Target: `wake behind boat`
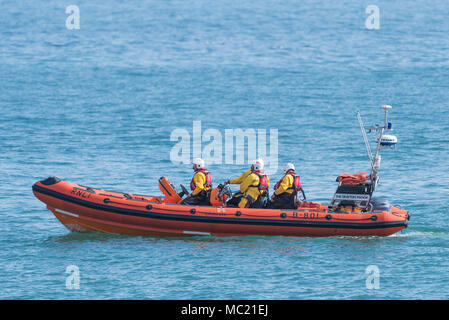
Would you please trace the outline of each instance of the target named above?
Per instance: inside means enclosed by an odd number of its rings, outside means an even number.
[[[322,204],[318,202],[301,201],[295,209],[243,208],[226,207],[226,200],[231,194],[229,187],[220,185],[211,191],[211,206],[194,206],[181,204],[182,198],[176,189],[166,177],[159,178],[159,188],[165,196],[149,196],[126,193],[115,192],[83,186],[51,177],[35,183],[32,188],[36,197],[47,205],[60,222],[70,230],[79,232],[96,231],[121,234],[155,236],[187,236],[196,235],[229,236],[259,235],[274,236],[389,236],[407,227],[409,216],[408,212],[396,206],[391,206],[387,200],[374,198],[372,195],[377,186],[381,149],[394,147],[397,142],[396,136],[383,134],[393,128],[387,120],[387,114],[392,106],[381,106],[385,111],[385,125],[372,128],[364,128],[359,112],[357,115],[371,163],[371,173],[343,173],[337,178],[338,186],[330,204]],[[379,132],[375,154],[372,154],[366,133],[373,131]]]

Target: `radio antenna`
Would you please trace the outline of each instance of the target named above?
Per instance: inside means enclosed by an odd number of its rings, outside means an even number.
[[[389,148],[393,148],[397,143],[397,139],[395,135],[384,134],[388,129],[388,131],[392,130],[392,126],[390,122],[388,122],[388,112],[392,109],[392,105],[382,105],[381,107],[384,111],[384,125],[382,126],[377,125],[377,123],[375,127],[364,127],[359,111],[357,112],[357,116],[359,124],[360,125],[363,137],[370,160],[371,166],[371,170],[370,177],[373,184],[373,190],[377,187],[378,177],[378,172],[380,168],[381,157],[379,153],[381,149]],[[374,156],[373,156],[369,142],[366,134],[373,131],[378,131],[377,144]]]

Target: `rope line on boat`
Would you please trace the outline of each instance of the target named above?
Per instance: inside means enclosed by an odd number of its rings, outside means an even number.
[[[222,212],[221,214],[222,216],[233,217],[235,216],[239,217],[243,216],[247,217],[262,218],[278,218],[280,217],[284,219],[288,217],[287,213],[283,212],[279,214],[261,215],[259,214],[243,213],[240,211],[234,213],[230,213]],[[141,208],[145,208],[151,211],[153,208],[149,209],[147,203],[151,201],[133,199],[131,200],[141,201],[142,204],[132,203],[125,203],[114,201],[108,198],[106,198],[102,201],[107,204],[110,203],[128,206]],[[353,219],[339,218],[334,216],[330,216],[332,220],[345,221],[368,221],[366,220],[376,221],[378,216],[372,215],[370,217],[357,219]],[[323,219],[329,220],[326,215],[321,217],[316,217],[312,219],[316,220],[325,220]],[[196,213],[208,215],[208,212],[200,212],[196,212]],[[304,217],[294,217],[301,219],[308,219]],[[325,211],[319,211],[315,213],[323,212],[327,213]],[[301,213],[306,211],[303,209]],[[124,200],[128,200],[130,199],[125,199],[121,198]],[[399,217],[400,215],[395,214]]]

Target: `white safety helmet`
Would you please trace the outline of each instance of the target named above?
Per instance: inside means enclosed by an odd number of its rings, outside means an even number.
[[[260,158],[255,160],[254,161],[251,168],[254,170],[259,171],[264,169],[264,161]]]
[[[195,158],[192,163],[194,167],[194,169],[204,169],[205,167],[205,163],[203,159],[199,158]]]
[[[290,170],[295,170],[295,167],[293,163],[286,163],[283,168],[284,173],[286,173]]]

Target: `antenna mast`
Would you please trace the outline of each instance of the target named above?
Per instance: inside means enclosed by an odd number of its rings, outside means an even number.
[[[364,127],[359,111],[357,112],[357,116],[361,129],[363,137],[370,160],[371,165],[371,169],[370,178],[372,182],[374,191],[377,186],[378,180],[378,174],[380,167],[381,157],[379,153],[381,149],[389,148],[393,148],[397,144],[397,140],[396,136],[392,135],[388,135],[384,134],[386,130],[390,131],[393,130],[390,122],[388,122],[388,112],[392,109],[392,105],[382,105],[381,108],[385,111],[384,120],[384,125],[382,126],[377,125],[374,127]],[[367,133],[371,133],[371,131],[375,131],[379,133],[377,139],[377,145],[374,157],[372,154],[370,145],[367,137]]]

